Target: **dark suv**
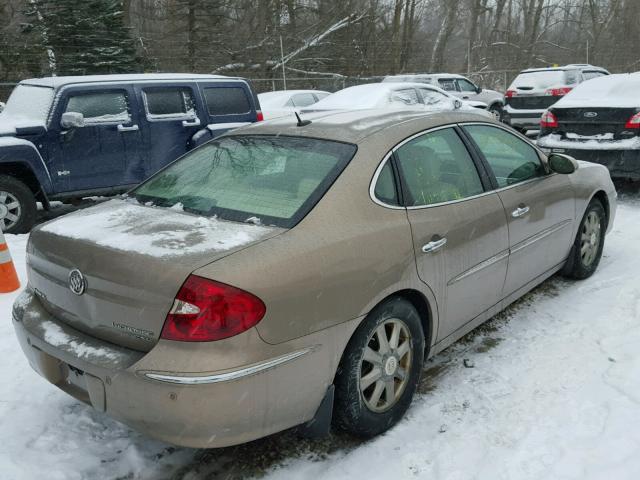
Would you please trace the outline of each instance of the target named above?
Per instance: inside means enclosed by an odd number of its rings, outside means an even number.
[[[54,77],[24,80],[13,91],[0,118],[0,226],[6,233],[28,232],[35,221],[37,200],[47,209],[51,200],[69,200],[95,195],[108,195],[126,191],[190,149],[231,129],[262,119],[259,102],[249,82],[245,79],[209,75],[165,74],[142,74],[75,77]]]

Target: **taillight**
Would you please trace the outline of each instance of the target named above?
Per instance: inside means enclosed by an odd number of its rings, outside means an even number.
[[[540,126],[543,128],[556,128],[558,127],[558,123],[557,118],[551,111],[547,110],[542,115],[540,122]]]
[[[546,95],[551,96],[563,96],[570,92],[572,89],[572,87],[564,87],[560,88],[555,88],[547,89],[545,93]]]
[[[237,335],[255,326],[265,316],[266,308],[263,302],[255,296],[247,292],[228,285],[197,276],[190,275],[180,289],[168,314],[160,337],[169,340],[197,342],[215,341]]]
[[[640,129],[640,112],[635,114],[627,121],[625,125],[625,129]]]
[[[264,116],[261,110],[258,110],[256,111],[257,117],[256,121],[258,122],[260,121],[264,121]]]
[[[517,95],[517,91],[515,90],[507,90],[504,97],[511,98]]]

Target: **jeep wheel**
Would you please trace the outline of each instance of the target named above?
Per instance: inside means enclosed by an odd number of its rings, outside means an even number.
[[[0,175],[0,228],[6,233],[25,233],[29,232],[35,222],[36,214],[37,210],[35,197],[29,188],[22,182],[13,177],[4,175]]]

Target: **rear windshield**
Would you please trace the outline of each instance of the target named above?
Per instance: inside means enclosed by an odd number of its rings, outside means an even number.
[[[524,87],[531,89],[545,89],[549,87],[568,84],[566,81],[566,72],[562,70],[548,70],[544,71],[522,72],[514,81],[512,86],[520,88]]]
[[[132,192],[138,201],[208,216],[213,216],[232,221],[247,222],[291,228],[311,210],[355,154],[356,145],[309,138],[278,136],[229,136],[210,142],[188,154],[158,173]]]

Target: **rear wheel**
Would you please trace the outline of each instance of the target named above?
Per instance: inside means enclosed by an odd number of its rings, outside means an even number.
[[[568,259],[561,273],[565,276],[576,279],[583,279],[587,278],[593,274],[597,268],[601,257],[604,244],[604,239],[606,228],[606,214],[602,204],[598,199],[593,199],[589,204],[583,217]]]
[[[29,232],[35,222],[37,209],[35,197],[29,188],[21,181],[11,176],[4,175],[0,175],[0,228],[6,233],[25,233]]]
[[[402,418],[410,404],[418,383],[422,367],[424,352],[424,336],[419,315],[411,303],[401,298],[393,298],[383,303],[374,309],[355,332],[344,353],[336,380],[336,395],[334,409],[334,418],[336,426],[359,436],[370,437],[381,433],[390,428]]]

